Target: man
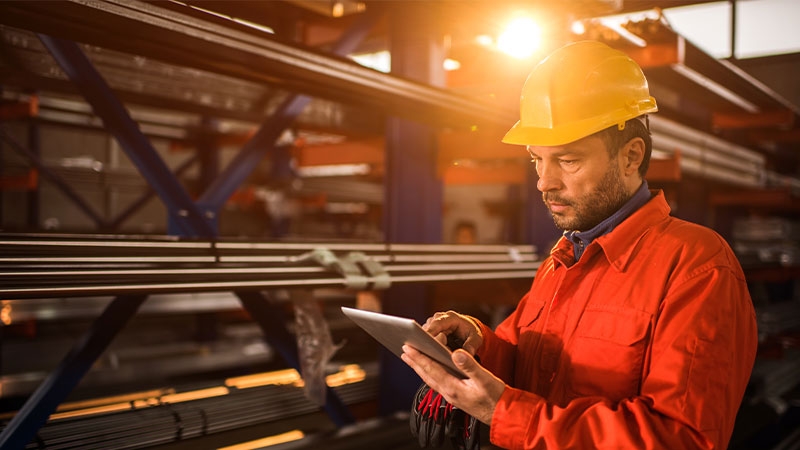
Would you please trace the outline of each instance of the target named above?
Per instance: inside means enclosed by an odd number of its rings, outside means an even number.
[[[649,191],[644,180],[652,147],[645,114],[657,111],[641,69],[626,55],[598,42],[584,41],[563,46],[535,67],[522,89],[520,121],[505,135],[504,142],[527,145],[539,178],[537,186],[554,220],[564,233],[541,265],[529,290],[513,313],[493,331],[475,319],[452,311],[434,314],[424,327],[441,340],[452,334],[465,342],[452,358],[469,378],[456,379],[435,362],[407,345],[403,358],[429,386],[448,401],[490,427],[490,441],[499,447],[515,449],[547,448],[552,449],[726,449],[754,360],[757,343],[755,314],[741,268],[727,243],[711,229],[670,217],[662,191]]]
[[[473,221],[467,220],[460,220],[454,225],[453,240],[454,243],[463,245],[476,244],[477,242],[477,226]]]

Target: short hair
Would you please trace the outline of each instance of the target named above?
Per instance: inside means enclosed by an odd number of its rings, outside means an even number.
[[[638,171],[640,175],[644,178],[649,167],[652,150],[652,139],[649,127],[649,118],[645,115],[626,121],[624,127],[621,131],[617,125],[612,126],[593,134],[602,139],[612,157],[617,155],[621,148],[632,139],[637,138],[642,138],[645,145],[645,153]]]

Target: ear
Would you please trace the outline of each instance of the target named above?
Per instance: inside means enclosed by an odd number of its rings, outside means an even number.
[[[637,137],[630,140],[624,145],[619,154],[622,170],[624,175],[629,176],[636,174],[643,160],[645,153],[645,144],[643,138]]]

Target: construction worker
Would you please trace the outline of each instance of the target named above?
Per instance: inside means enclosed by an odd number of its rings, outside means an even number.
[[[539,178],[537,186],[555,222],[564,233],[540,267],[529,290],[512,314],[494,330],[475,319],[452,311],[435,313],[423,326],[441,341],[448,334],[465,342],[453,355],[454,362],[468,376],[464,380],[452,375],[431,359],[407,345],[402,357],[432,390],[442,394],[445,400],[490,427],[491,444],[510,449],[726,449],[755,358],[757,342],[755,313],[740,264],[725,241],[713,230],[669,216],[670,210],[662,191],[650,191],[644,178],[652,150],[646,115],[658,111],[640,67],[630,57],[599,42],[581,40],[558,49],[534,68],[521,90],[521,117],[502,141],[527,146]]]

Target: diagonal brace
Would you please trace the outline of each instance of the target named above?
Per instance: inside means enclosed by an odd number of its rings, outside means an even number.
[[[96,114],[103,120],[105,126],[116,139],[131,160],[161,198],[172,217],[184,236],[214,237],[217,232],[205,218],[205,214],[195,205],[191,198],[175,177],[147,138],[140,130],[121,102],[116,98],[115,94],[76,43],[42,34],[37,34],[41,41],[91,106]]]
[[[312,99],[302,95],[290,95],[276,110],[273,116],[268,119],[227,166],[223,173],[219,175],[198,200],[198,204],[203,206],[212,211],[218,211],[233,193],[249,175],[263,157],[275,151],[275,143],[277,139],[286,128],[293,123],[296,118]],[[340,56],[344,56],[354,51],[378,20],[382,14],[369,9],[346,31],[333,47],[332,53]]]
[[[0,141],[5,141],[14,150],[19,154],[27,159],[29,163],[35,167],[40,173],[56,186],[57,186],[62,193],[75,203],[75,205],[94,221],[97,226],[102,229],[106,226],[106,221],[60,176],[55,172],[49,168],[35,152],[21,144],[9,135],[4,128],[0,127]]]
[[[148,296],[142,295],[121,296],[114,299],[94,322],[91,327],[75,345],[58,366],[42,383],[0,434],[0,448],[7,450],[23,449],[35,436],[37,432],[47,421],[49,417],[80,381],[118,333],[135,313]]]

